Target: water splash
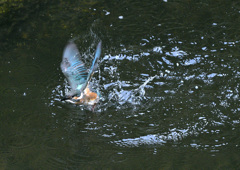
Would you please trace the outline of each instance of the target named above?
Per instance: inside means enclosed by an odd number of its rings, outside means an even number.
[[[118,86],[113,89],[112,93],[110,93],[108,99],[113,102],[116,103],[120,104],[121,106],[125,104],[138,105],[140,105],[143,100],[146,99],[145,92],[146,94],[145,89],[146,85],[150,82],[155,78],[158,76],[156,74],[155,76],[149,77],[143,84],[138,87],[134,89],[127,90],[123,90],[127,87],[127,88],[131,87],[131,84],[126,82],[127,81],[117,81],[117,82],[105,85],[105,87],[114,86]],[[120,108],[121,110],[121,107]]]

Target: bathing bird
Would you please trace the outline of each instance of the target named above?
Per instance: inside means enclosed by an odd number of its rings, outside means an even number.
[[[75,43],[73,42],[69,42],[64,49],[63,54],[63,56],[61,64],[61,69],[63,73],[67,79],[69,84],[70,84],[71,89],[67,94],[66,96],[61,99],[61,101],[64,101],[75,104],[93,105],[93,109],[96,104],[99,100],[99,94],[96,93],[91,91],[89,83],[93,75],[96,70],[98,65],[98,61],[101,54],[101,41],[100,41],[97,46],[94,58],[92,62],[92,64],[89,70],[86,69],[85,65],[81,59],[81,57],[78,49]]]

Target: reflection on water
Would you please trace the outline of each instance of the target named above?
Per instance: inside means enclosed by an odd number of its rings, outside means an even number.
[[[0,90],[1,123],[0,128],[0,169],[35,169],[40,167],[44,169],[71,169],[120,168],[133,167],[138,170],[147,167],[151,169],[196,169],[200,165],[205,169],[213,168],[222,169],[235,169],[239,167],[239,115],[240,111],[239,102],[239,35],[238,31],[239,3],[228,1],[206,2],[176,1],[147,1],[135,2],[131,1],[107,2],[68,1],[51,2],[45,1],[25,2],[20,7],[12,6],[5,13],[1,11],[5,6],[0,7],[0,21],[3,25],[0,29],[5,34],[0,36],[2,48],[0,55],[0,77],[1,81]],[[101,57],[99,67],[91,82],[92,88],[100,91],[101,99],[93,113],[87,107],[68,104],[60,101],[61,97],[70,89],[60,69],[63,49],[68,40],[74,38],[85,63],[91,63],[96,44],[101,39],[103,43],[103,53]]]

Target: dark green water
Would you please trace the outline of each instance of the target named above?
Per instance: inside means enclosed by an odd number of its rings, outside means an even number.
[[[52,1],[48,0],[30,1],[25,0],[10,2],[0,1],[0,134],[0,169],[161,169],[240,169],[240,104],[239,100],[240,56],[240,2],[232,0],[207,0],[195,1],[191,0],[115,1]],[[85,61],[89,63],[92,59],[95,43],[101,39],[103,43],[103,50],[98,71],[94,76],[92,85],[99,90],[102,96],[101,101],[93,113],[86,107],[80,107],[61,102],[60,98],[64,95],[68,86],[60,68],[63,49],[67,41],[73,38],[77,38],[76,42]]]

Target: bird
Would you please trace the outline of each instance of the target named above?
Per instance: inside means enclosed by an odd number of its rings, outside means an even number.
[[[64,101],[78,105],[92,105],[94,110],[94,108],[97,102],[98,103],[100,96],[99,94],[91,91],[90,89],[90,85],[89,84],[92,77],[98,66],[98,61],[100,57],[101,53],[101,50],[102,42],[100,41],[97,46],[92,64],[89,70],[85,67],[85,63],[81,60],[81,57],[78,49],[76,45],[73,41],[70,41],[65,47],[63,53],[62,61],[60,66],[62,71],[64,75],[67,79],[69,84],[70,84],[71,89],[67,94],[67,95],[62,98],[61,101]]]

